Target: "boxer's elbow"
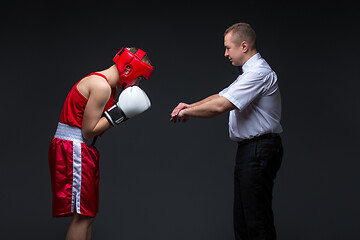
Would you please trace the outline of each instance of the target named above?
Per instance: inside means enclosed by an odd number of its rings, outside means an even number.
[[[82,128],[82,132],[83,138],[88,139],[90,139],[98,135],[97,131],[96,130],[96,126],[94,127],[90,126],[86,124],[83,124]]]
[[[93,131],[86,130],[82,129],[82,134],[84,139],[90,139],[96,136],[95,132]]]
[[[101,134],[107,130],[112,127],[111,125],[105,117],[103,117],[94,125],[88,124],[84,124],[84,121],[83,123],[82,130],[82,134],[85,139],[90,139],[97,136]]]

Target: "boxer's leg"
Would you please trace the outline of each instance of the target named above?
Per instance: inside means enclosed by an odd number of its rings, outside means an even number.
[[[91,240],[92,232],[92,222],[91,222],[89,227],[88,228],[87,236],[86,240]]]
[[[81,215],[74,213],[73,217],[72,219],[67,233],[66,240],[91,240],[92,224],[94,218]]]

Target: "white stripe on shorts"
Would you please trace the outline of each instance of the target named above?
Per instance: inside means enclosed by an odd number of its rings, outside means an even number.
[[[76,202],[76,211],[79,215],[80,213],[80,209],[81,181],[82,162],[81,151],[81,142],[75,141],[73,141],[73,174],[72,195],[72,200],[71,209],[73,213],[74,211],[74,206]]]

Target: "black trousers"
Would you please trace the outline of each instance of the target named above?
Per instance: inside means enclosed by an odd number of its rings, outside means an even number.
[[[276,232],[274,224],[274,218],[272,208],[272,200],[274,180],[282,162],[283,152],[282,142],[280,136],[275,136],[271,134],[267,134],[254,139],[239,143],[237,151],[234,178],[235,182],[234,187],[234,220],[235,240],[276,240]]]

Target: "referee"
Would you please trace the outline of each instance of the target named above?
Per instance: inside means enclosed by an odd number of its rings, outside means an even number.
[[[174,122],[181,121],[185,122],[192,117],[203,118],[210,118],[224,113],[229,112],[229,131],[230,139],[238,143],[234,175],[234,227],[236,240],[276,240],[272,203],[274,180],[282,162],[283,150],[280,134],[283,130],[280,123],[281,115],[281,98],[276,74],[258,52],[256,46],[256,34],[248,23],[237,23],[228,28],[224,34],[225,57],[229,59],[233,66],[241,66],[242,74],[229,86],[217,94],[212,95],[198,102],[191,104],[181,103],[172,111],[170,121]]]

